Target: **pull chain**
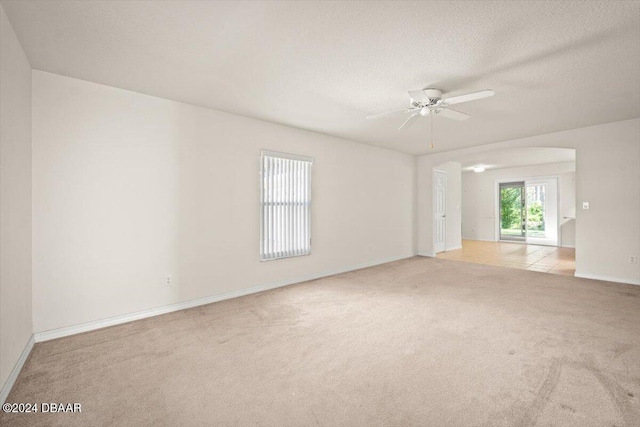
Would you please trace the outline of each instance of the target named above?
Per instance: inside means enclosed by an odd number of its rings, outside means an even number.
[[[430,115],[430,149],[434,150],[433,135],[433,111]]]

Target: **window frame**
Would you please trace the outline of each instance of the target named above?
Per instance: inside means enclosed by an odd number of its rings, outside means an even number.
[[[314,158],[306,156],[263,149],[260,151],[259,184],[260,188],[259,213],[260,230],[259,239],[259,254],[260,262],[265,262],[277,260],[311,255],[312,251],[312,181]],[[307,210],[306,215],[308,240],[307,245],[308,250],[303,253],[264,257],[263,251],[263,247],[265,239],[265,217],[264,213],[265,191],[264,179],[265,167],[264,157],[280,158],[281,159],[307,162],[309,167],[308,175],[307,190],[308,194],[307,201]]]

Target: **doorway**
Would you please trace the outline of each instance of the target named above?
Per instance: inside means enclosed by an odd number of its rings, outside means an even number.
[[[526,242],[532,244],[558,246],[558,197],[557,188],[558,182],[557,178],[541,178],[539,179],[498,183],[498,205],[499,213],[498,220],[499,240],[506,241]]]

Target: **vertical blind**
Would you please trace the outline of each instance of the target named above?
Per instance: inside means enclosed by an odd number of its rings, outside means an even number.
[[[313,159],[306,157],[263,150],[261,154],[261,231],[260,252],[262,261],[298,256],[311,254],[310,218],[311,200],[311,170]]]

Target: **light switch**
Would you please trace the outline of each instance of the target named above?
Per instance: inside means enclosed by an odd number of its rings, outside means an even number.
[[[589,202],[583,202],[582,206],[583,210],[588,210],[589,208]]]

